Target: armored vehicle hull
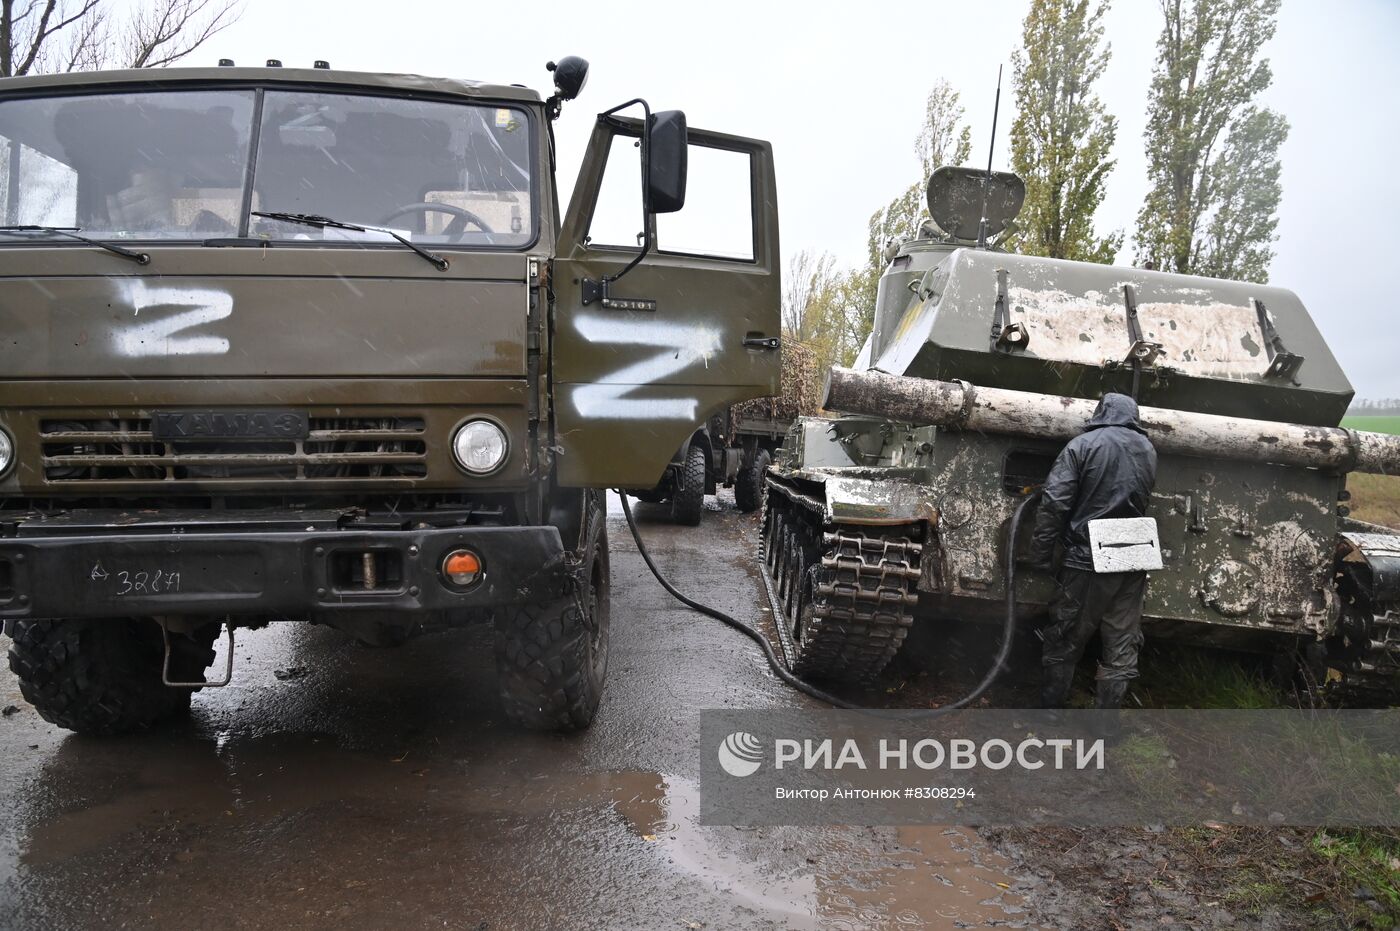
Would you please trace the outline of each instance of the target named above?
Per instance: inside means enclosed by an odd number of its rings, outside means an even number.
[[[1157,519],[1165,567],[1151,576],[1144,612],[1148,635],[1245,650],[1299,653],[1321,677],[1327,664],[1354,684],[1386,685],[1398,651],[1389,631],[1400,622],[1400,535],[1347,519],[1346,475],[1353,471],[1400,473],[1400,440],[1337,428],[1353,392],[1299,300],[1283,289],[1146,271],[1031,258],[970,247],[934,231],[932,237],[902,245],[882,278],[874,332],[854,370],[833,371],[824,407],[845,416],[803,419],[795,424],[770,475],[764,530],[766,568],[785,617],[783,640],[798,671],[828,679],[869,680],[894,656],[913,624],[999,616],[1006,592],[1005,537],[1012,512],[1044,479],[1064,442],[1083,428],[1096,399],[1111,390],[1136,395],[1161,458],[1149,515]],[[1048,575],[1021,572],[1017,600],[1028,617],[1044,610],[1053,590]]]

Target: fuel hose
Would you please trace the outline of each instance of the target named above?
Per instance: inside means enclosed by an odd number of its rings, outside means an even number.
[[[750,638],[758,645],[775,675],[790,687],[834,708],[875,713],[892,713],[895,709],[875,709],[849,702],[820,688],[793,674],[781,661],[767,637],[754,627],[718,609],[694,600],[677,589],[659,570],[641,537],[625,491],[617,489],[627,523],[638,551],[657,582],[674,598],[691,609],[723,623]],[[1016,619],[1015,608],[1016,549],[1025,514],[1041,495],[1037,490],[1019,503],[1011,518],[1006,539],[1004,557],[1006,587],[1005,614],[1000,645],[994,662],[977,686],[955,701],[932,709],[921,709],[911,712],[924,717],[935,717],[966,707],[984,695],[1006,668],[1012,646]],[[897,714],[906,715],[911,711],[901,710]]]

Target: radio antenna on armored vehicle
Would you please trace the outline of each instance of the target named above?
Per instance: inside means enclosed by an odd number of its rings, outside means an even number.
[[[987,230],[988,224],[987,211],[989,192],[992,180],[994,149],[999,110],[1000,90],[1002,79],[1003,66],[999,65],[992,126],[987,168],[982,187],[982,205],[977,243],[977,248],[982,249],[987,248]]]

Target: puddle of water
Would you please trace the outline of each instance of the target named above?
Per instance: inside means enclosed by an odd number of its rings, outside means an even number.
[[[982,845],[969,830],[936,826],[904,826],[896,829],[897,845],[889,851],[890,861],[863,877],[849,873],[831,877],[829,894],[861,919],[858,923],[839,920],[831,925],[842,929],[876,926],[969,928],[1016,925],[1023,912],[1020,897],[1009,891],[1013,879],[1005,872],[1008,862]]]
[[[895,927],[968,928],[1015,924],[1023,920],[1002,863],[972,835],[941,828],[794,828],[750,829],[699,825],[699,784],[687,778],[647,771],[572,772],[557,766],[556,749],[533,740],[498,744],[490,769],[445,752],[412,762],[339,746],[334,737],[301,733],[225,743],[148,738],[141,747],[67,740],[53,761],[58,772],[81,769],[97,777],[84,804],[45,805],[35,798],[18,865],[37,875],[63,870],[71,857],[126,857],[130,839],[164,839],[171,828],[187,839],[185,856],[212,863],[229,854],[226,844],[256,845],[307,813],[334,811],[325,842],[341,835],[332,825],[357,812],[378,812],[453,860],[476,856],[459,845],[474,842],[442,823],[491,827],[506,859],[530,861],[536,840],[513,832],[524,825],[575,825],[563,835],[540,839],[564,848],[591,850],[599,869],[615,856],[639,877],[650,877],[647,895],[697,888],[735,905],[744,913],[794,929]],[[566,812],[603,813],[612,810],[612,818],[557,819]],[[418,799],[428,808],[400,808],[392,799]]]
[[[742,829],[699,825],[699,787],[693,780],[655,773],[617,773],[609,775],[613,804],[635,834],[656,845],[675,869],[771,918],[781,918],[788,928],[861,929],[873,927],[970,928],[1020,925],[1020,898],[1008,891],[1013,880],[1005,873],[1006,861],[957,828],[917,826],[888,829],[831,828],[822,831],[818,858],[797,858],[802,865],[785,874],[780,864],[759,862],[745,856]]]
[[[637,773],[617,781],[612,802],[634,833],[655,845],[676,870],[770,917],[782,917],[787,927],[795,929],[816,928],[816,880],[812,875],[783,876],[775,873],[771,866],[744,861],[724,835],[735,829],[699,826],[699,785],[693,781],[670,775]]]

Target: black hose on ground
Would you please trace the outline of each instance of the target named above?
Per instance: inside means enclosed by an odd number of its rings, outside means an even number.
[[[642,540],[625,491],[618,489],[623,511],[638,551],[651,572],[661,586],[678,601],[690,608],[717,620],[743,633],[758,644],[770,666],[779,679],[791,687],[824,703],[840,709],[877,712],[894,709],[872,709],[849,702],[825,691],[798,677],[785,667],[766,636],[755,628],[719,610],[696,601],[677,590],[659,570]],[[1011,652],[1016,618],[1015,607],[1016,546],[1025,513],[1040,496],[1038,490],[1022,501],[1013,513],[1008,530],[1004,559],[1006,570],[1006,609],[1001,642],[995,661],[985,676],[974,689],[954,702],[932,709],[918,710],[924,716],[933,717],[966,707],[984,694],[1005,669]]]

